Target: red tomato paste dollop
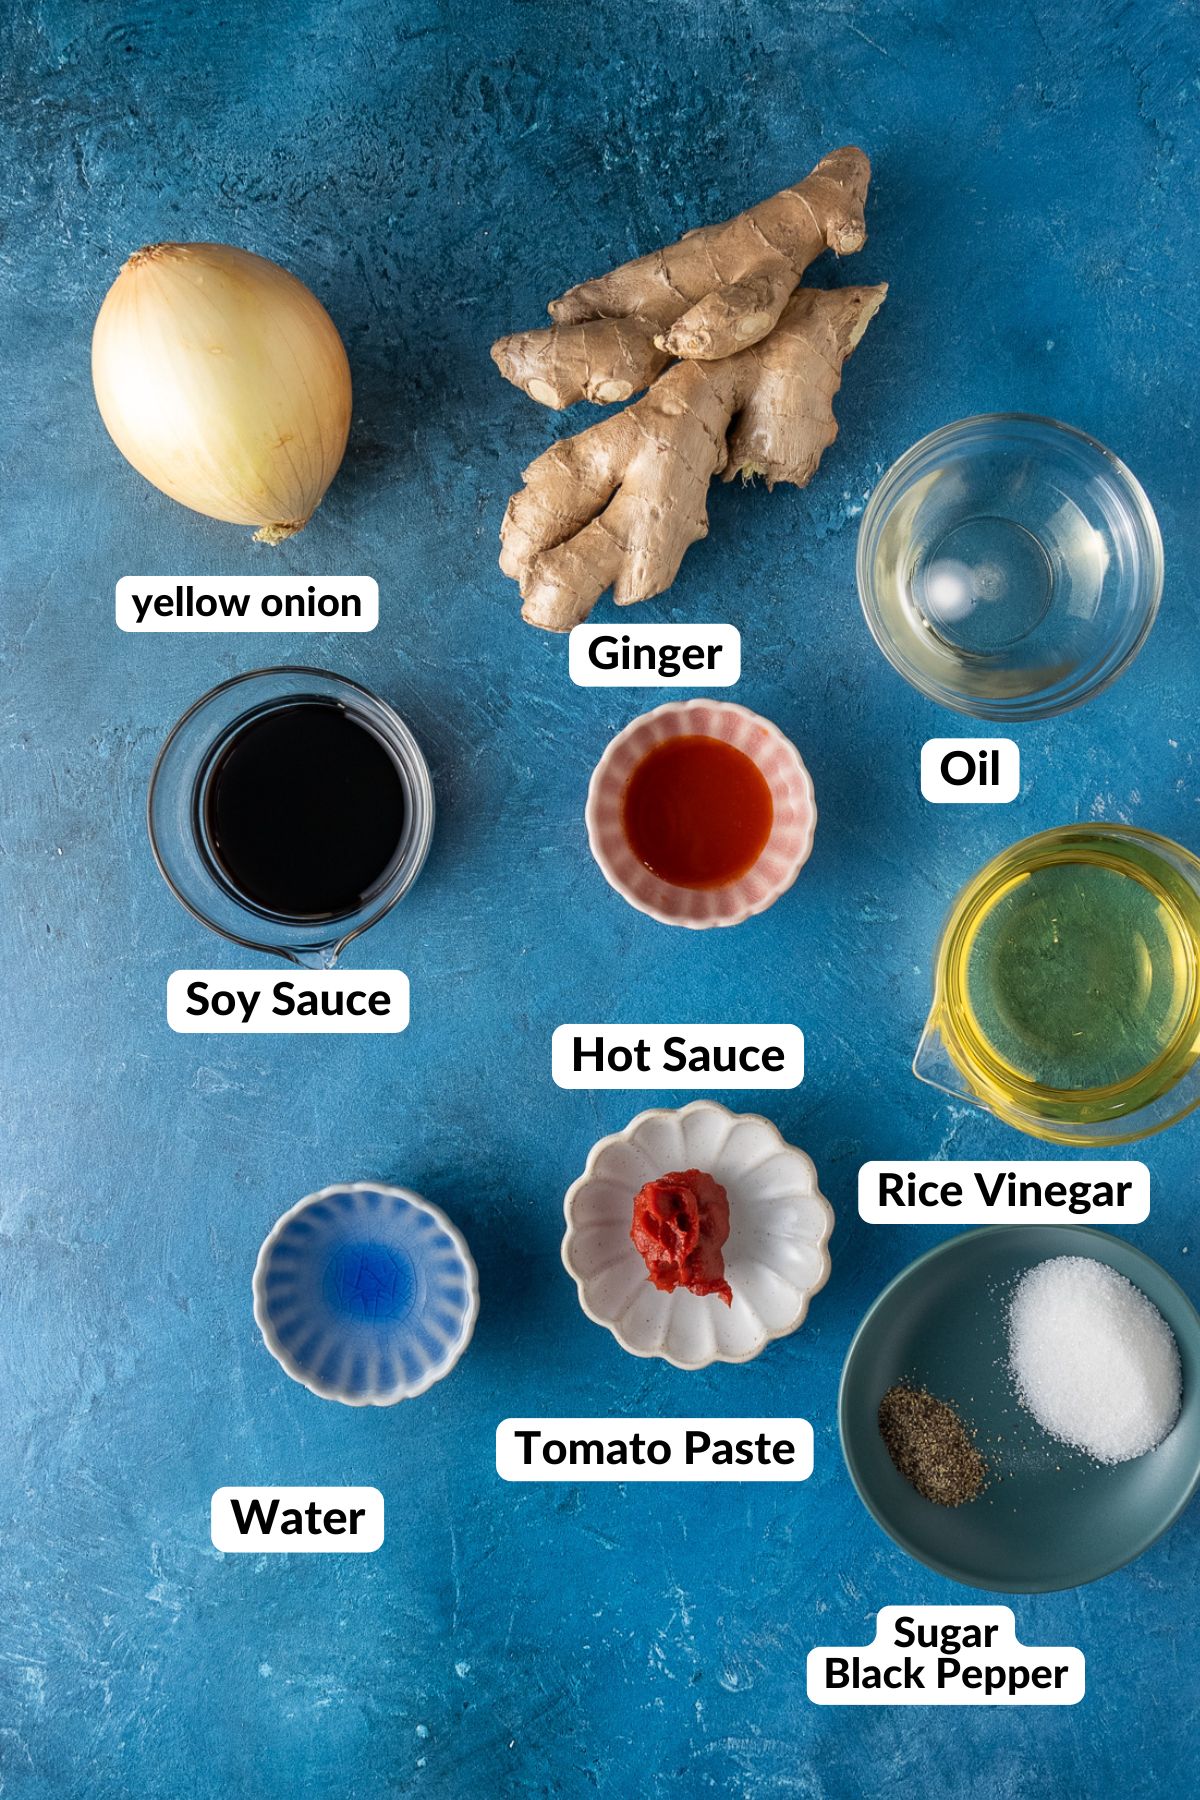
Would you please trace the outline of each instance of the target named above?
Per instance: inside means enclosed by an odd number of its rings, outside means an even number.
[[[681,1286],[700,1296],[713,1294],[730,1306],[733,1292],[724,1277],[723,1246],[730,1233],[727,1191],[710,1175],[695,1169],[667,1174],[647,1183],[635,1196],[631,1234],[634,1245],[645,1260],[651,1282],[660,1290],[671,1292]]]

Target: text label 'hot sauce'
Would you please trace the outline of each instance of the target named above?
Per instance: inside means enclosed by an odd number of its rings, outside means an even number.
[[[795,1024],[755,1024],[730,1025],[702,1024],[563,1024],[554,1031],[552,1043],[552,1077],[558,1086],[575,1089],[790,1089],[799,1085],[804,1075],[804,1038]]]

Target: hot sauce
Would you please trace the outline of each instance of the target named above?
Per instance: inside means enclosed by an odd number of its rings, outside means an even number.
[[[729,1209],[726,1191],[711,1175],[697,1170],[669,1173],[646,1184],[635,1197],[631,1238],[645,1261],[651,1282],[662,1291],[671,1292],[681,1286],[700,1296],[715,1295],[728,1306],[732,1299],[731,1285],[725,1280],[722,1248],[729,1234]]]
[[[634,769],[624,792],[622,822],[630,847],[642,863],[664,882],[684,888],[711,888],[731,885],[750,870],[766,846],[774,822],[771,789],[755,762],[735,745],[705,735],[673,737],[652,749]]]

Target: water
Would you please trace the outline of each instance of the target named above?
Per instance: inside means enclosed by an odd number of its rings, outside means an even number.
[[[332,1310],[341,1316],[373,1324],[391,1323],[403,1319],[413,1307],[417,1288],[416,1274],[411,1259],[395,1246],[377,1242],[352,1242],[340,1246],[331,1258],[324,1275],[323,1293]]]

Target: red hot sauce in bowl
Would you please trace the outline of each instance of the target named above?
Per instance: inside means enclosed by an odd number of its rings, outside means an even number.
[[[634,768],[624,792],[622,812],[623,831],[633,852],[652,873],[673,886],[697,889],[722,887],[736,882],[754,866],[770,838],[774,817],[771,787],[753,760],[734,745],[706,735],[689,735],[671,738],[655,746]]]

